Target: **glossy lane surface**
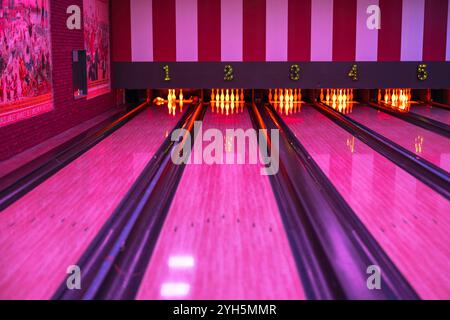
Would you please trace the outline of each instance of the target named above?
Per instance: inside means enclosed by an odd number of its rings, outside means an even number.
[[[223,164],[203,165],[189,164],[186,168],[157,243],[137,297],[139,299],[302,299],[304,296],[298,274],[268,177],[260,175],[260,165],[253,164],[237,165]],[[229,116],[219,115],[208,110],[203,123],[203,131],[215,127],[225,135],[225,129],[250,129],[252,125],[247,111]],[[235,156],[237,152],[229,149],[230,141],[225,138],[221,143],[224,159],[227,153]]]
[[[49,299],[66,276],[67,267],[76,263],[83,253],[157,149],[179,119],[180,113],[175,116],[168,116],[167,107],[149,107],[128,123],[30,192],[21,199],[0,213],[0,298],[9,299]]]
[[[303,106],[301,112],[282,117],[334,185],[369,231],[379,243],[422,298],[441,299],[450,298],[450,249],[448,245],[450,241],[450,218],[448,214],[449,202],[431,189],[351,135],[310,106]],[[397,128],[396,124],[383,119],[394,131],[400,131],[404,127]]]
[[[410,151],[447,171],[450,171],[450,139],[444,137],[440,135],[414,125],[398,118],[364,105],[354,105],[352,111],[348,116],[354,120],[373,130]]]

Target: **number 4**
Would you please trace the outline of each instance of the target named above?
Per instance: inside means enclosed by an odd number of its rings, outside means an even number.
[[[358,66],[355,64],[354,64],[348,74],[348,75],[353,81],[357,81],[358,79]]]

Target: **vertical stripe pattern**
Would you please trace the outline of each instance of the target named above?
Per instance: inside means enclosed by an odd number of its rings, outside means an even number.
[[[119,61],[316,61],[450,61],[450,0],[124,0],[111,3],[112,37],[112,61]],[[380,8],[381,26],[380,30],[374,17]]]
[[[424,8],[425,0],[403,0],[402,15],[402,29],[401,52],[401,61],[418,61],[422,60],[423,46],[424,17]]]
[[[198,0],[197,9],[198,7],[198,61],[221,61],[221,0]]]
[[[447,29],[446,46],[446,61],[450,61],[450,0],[447,1],[449,1],[448,5],[447,18]]]
[[[221,61],[242,61],[243,43],[243,0],[221,0]]]
[[[333,7],[333,61],[355,61],[356,35],[356,13],[357,9],[356,0],[338,0]]]
[[[402,0],[379,0],[381,12],[381,29],[379,30],[378,45],[378,61],[400,61],[401,43],[401,29],[402,23],[401,19],[402,13]]]
[[[132,57],[131,50],[131,33],[130,0],[125,0],[121,1],[112,1],[111,8],[111,21],[112,25],[111,30],[112,35],[111,52],[112,52],[111,57],[112,61],[131,61]]]
[[[176,61],[176,45],[175,0],[153,0],[152,16],[153,20],[153,35],[154,61]]]
[[[332,61],[333,47],[333,0],[313,0],[311,10],[311,60],[316,61]]]
[[[153,37],[152,14],[152,0],[130,0],[131,24],[131,41],[132,61],[153,61]]]
[[[423,60],[428,61],[444,61],[446,53],[446,43],[448,4],[448,0],[426,0],[425,5],[424,39],[423,46]]]
[[[177,61],[198,61],[198,52],[197,7],[197,0],[176,0],[176,55]]]
[[[310,61],[311,57],[311,0],[297,1],[299,0],[289,0],[288,5],[288,61]]]
[[[243,61],[265,61],[265,51],[266,47],[265,43],[266,39],[266,0],[243,0]]]
[[[357,14],[356,31],[356,48],[355,61],[377,61],[378,49],[378,29],[371,29],[366,25],[371,14],[376,14],[368,10],[372,5],[379,6],[379,0],[357,0]]]
[[[266,61],[287,61],[288,49],[288,0],[266,0]]]

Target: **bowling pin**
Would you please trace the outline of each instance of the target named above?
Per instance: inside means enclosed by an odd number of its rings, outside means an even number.
[[[225,100],[225,98],[224,89],[221,89],[221,101],[224,102]]]
[[[298,102],[301,102],[302,100],[302,89],[299,89]]]
[[[278,100],[278,89],[275,89],[274,100],[275,104]]]
[[[268,98],[269,103],[272,102],[272,97],[273,99],[272,94],[272,89],[269,89]]]
[[[179,97],[180,105],[183,101],[183,97],[184,98],[183,94],[183,90],[181,88],[180,90]]]
[[[325,97],[327,104],[329,102],[330,98],[330,92],[328,88],[326,91],[326,97]]]
[[[228,102],[229,102],[230,97],[229,94],[229,89],[226,89],[225,101]]]
[[[324,94],[323,87],[320,91],[320,102],[323,102],[324,100]]]
[[[215,100],[215,89],[212,89],[211,96],[211,102]]]
[[[244,89],[241,89],[240,100],[240,101],[245,102]]]
[[[234,89],[231,89],[231,97],[230,95],[231,102],[234,102],[235,97],[234,94]]]

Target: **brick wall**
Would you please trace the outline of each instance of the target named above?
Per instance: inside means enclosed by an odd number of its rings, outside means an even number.
[[[73,49],[84,49],[84,43],[83,30],[68,30],[66,26],[67,13],[66,15],[67,6],[75,4],[82,8],[83,0],[50,0],[51,40],[52,44],[53,88],[54,110],[50,112],[0,128],[0,160],[6,159],[53,136],[58,134],[115,106],[113,93],[97,97],[89,100],[83,99],[75,101],[73,97],[71,54]]]

